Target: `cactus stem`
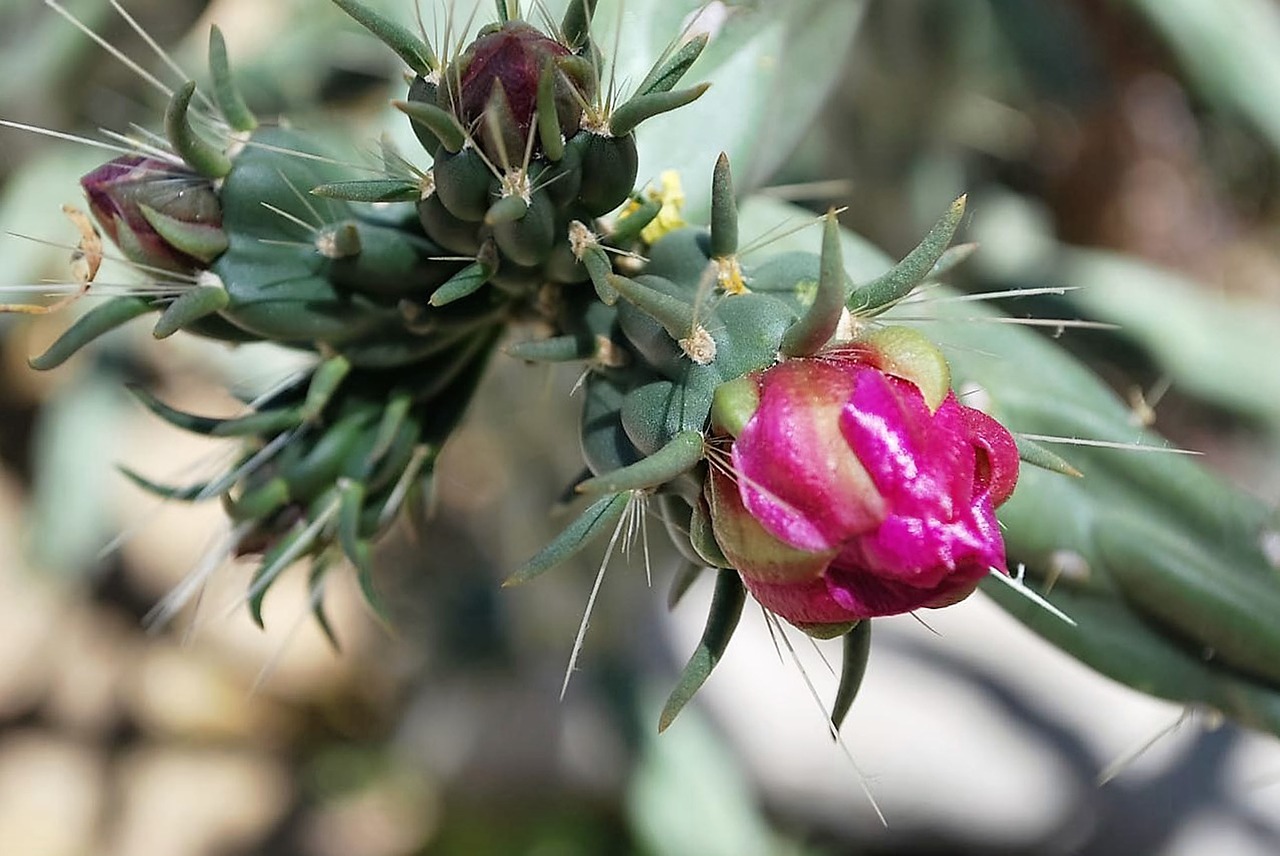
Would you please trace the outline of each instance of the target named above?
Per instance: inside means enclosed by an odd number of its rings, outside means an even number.
[[[703,83],[687,89],[665,92],[655,92],[644,95],[636,95],[613,111],[609,123],[609,130],[612,135],[620,137],[629,134],[641,123],[653,117],[679,108],[691,103],[702,95],[710,87],[710,83]]]
[[[213,81],[215,99],[224,117],[233,130],[241,132],[251,132],[258,126],[257,119],[248,107],[236,85],[230,69],[225,40],[220,29],[215,25],[211,27],[208,52],[210,70]]]
[[[838,326],[845,308],[845,279],[838,221],[833,211],[828,211],[825,218],[817,289],[813,302],[804,316],[795,322],[785,333],[780,346],[781,353],[790,357],[808,356],[814,354],[830,341]]]
[[[442,146],[448,151],[455,154],[461,150],[467,141],[466,133],[451,113],[437,106],[421,102],[409,102],[396,100],[391,103],[395,108],[406,114],[410,120],[423,126],[433,133],[440,141]]]
[[[176,151],[190,167],[200,174],[211,179],[221,179],[231,172],[232,165],[228,156],[196,134],[189,121],[188,112],[196,87],[195,81],[190,81],[174,92],[165,114],[166,135]]]

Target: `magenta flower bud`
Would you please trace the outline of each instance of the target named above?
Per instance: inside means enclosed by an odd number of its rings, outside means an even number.
[[[729,419],[722,415],[732,404],[717,408],[717,428],[732,433],[728,466],[713,466],[706,486],[716,540],[753,595],[765,607],[803,629],[823,636],[823,627],[954,603],[968,596],[992,569],[1006,571],[1004,545],[993,510],[1011,494],[1017,479],[1019,457],[1010,432],[982,412],[960,405],[949,389],[922,389],[905,376],[923,361],[927,369],[918,376],[937,379],[933,358],[908,359],[864,343],[787,361],[728,385],[726,398],[749,411]],[[740,385],[754,384],[755,396]],[[914,348],[924,338],[912,334]]]
[[[218,198],[209,180],[183,167],[159,159],[127,154],[105,164],[82,177],[81,184],[87,194],[91,213],[105,232],[129,259],[141,265],[180,272],[192,271],[210,263],[228,247],[228,241],[222,229],[222,213]]]
[[[511,21],[478,37],[444,73],[439,98],[440,106],[454,110],[464,127],[471,129],[492,162],[500,166],[518,166],[522,158],[535,121],[539,83],[545,67],[550,64],[555,68],[554,102],[561,131],[567,139],[579,130],[583,104],[590,102],[594,88],[591,81],[580,72],[584,63],[565,46],[524,22]],[[501,142],[493,136],[489,121],[484,118],[486,111],[494,112]],[[578,63],[560,61],[572,57]]]

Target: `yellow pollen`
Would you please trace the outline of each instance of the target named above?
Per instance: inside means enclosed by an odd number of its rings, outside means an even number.
[[[741,295],[749,291],[744,279],[741,268],[735,255],[714,258],[717,269],[717,281],[721,289],[728,295]]]

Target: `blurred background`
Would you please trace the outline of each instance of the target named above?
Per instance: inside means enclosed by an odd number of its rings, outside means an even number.
[[[671,612],[664,593],[676,561],[652,526],[652,589],[639,554],[610,563],[577,672],[562,703],[559,685],[600,553],[518,590],[497,583],[565,522],[549,511],[576,470],[574,374],[498,361],[464,428],[444,451],[430,519],[409,522],[380,548],[380,585],[393,614],[390,628],[375,621],[341,573],[324,594],[342,650],[334,652],[313,620],[306,578],[286,578],[267,599],[265,633],[240,608],[249,567],[219,567],[195,609],[148,631],[147,613],[216,551],[226,530],[217,506],[177,507],[146,497],[112,469],[118,461],[162,482],[198,481],[235,451],[163,427],[128,398],[123,383],[143,383],[182,409],[220,414],[299,367],[302,357],[258,345],[233,351],[181,337],[158,346],[143,328],[122,330],[47,375],[25,364],[66,327],[76,310],[47,317],[0,316],[0,853],[27,856],[324,856],[662,854],[1273,854],[1280,851],[1280,752],[1275,741],[1140,695],[1098,676],[1048,646],[980,596],[942,612],[879,622],[868,678],[837,747],[822,726],[836,652],[803,642],[777,653],[759,615],[749,611],[727,657],[696,702],[664,736],[655,735],[656,713],[699,632],[711,586],[704,580]],[[1270,504],[1280,503],[1280,370],[1280,3],[1260,0],[817,0],[822,42],[762,1],[712,5],[708,19],[735,33],[747,71],[707,55],[725,80],[686,114],[713,148],[720,133],[755,144],[747,173],[768,195],[813,206],[848,205],[843,222],[895,256],[907,251],[955,195],[968,191],[971,215],[960,237],[983,248],[954,278],[965,289],[1088,286],[1004,307],[1015,314],[1109,321],[1118,330],[1066,332],[1059,343],[1090,363],[1155,428]],[[386,130],[417,153],[385,102],[401,86],[395,58],[322,0],[129,0],[127,11],[187,68],[199,69],[209,22],[222,26],[251,102],[260,114],[287,113],[299,127],[336,128],[364,148]],[[165,66],[108,0],[0,1],[0,118],[100,138],[97,128],[155,127],[162,102],[152,88],[50,8],[58,4],[158,75]],[[0,281],[0,301],[30,297],[4,288],[65,277],[67,250],[35,241],[73,242],[58,205],[79,202],[77,179],[109,154],[0,126],[0,231]],[[695,3],[627,0],[623,41],[649,62]],[[679,145],[651,147],[642,173],[686,165]],[[423,17],[440,33],[445,12],[427,0]],[[104,266],[104,292],[134,274]],[[410,22],[411,3],[373,3]],[[747,97],[757,110],[745,124],[732,109]],[[686,176],[694,216],[705,192]],[[889,823],[882,827],[864,792],[874,793]],[[787,123],[799,148],[775,142]]]

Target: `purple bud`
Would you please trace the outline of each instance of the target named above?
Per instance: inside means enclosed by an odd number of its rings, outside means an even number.
[[[138,264],[180,272],[190,272],[210,263],[227,248],[227,238],[223,231],[221,205],[210,181],[184,167],[162,160],[136,155],[126,155],[104,164],[83,177],[80,182],[88,197],[90,210],[104,231],[128,258]]]

